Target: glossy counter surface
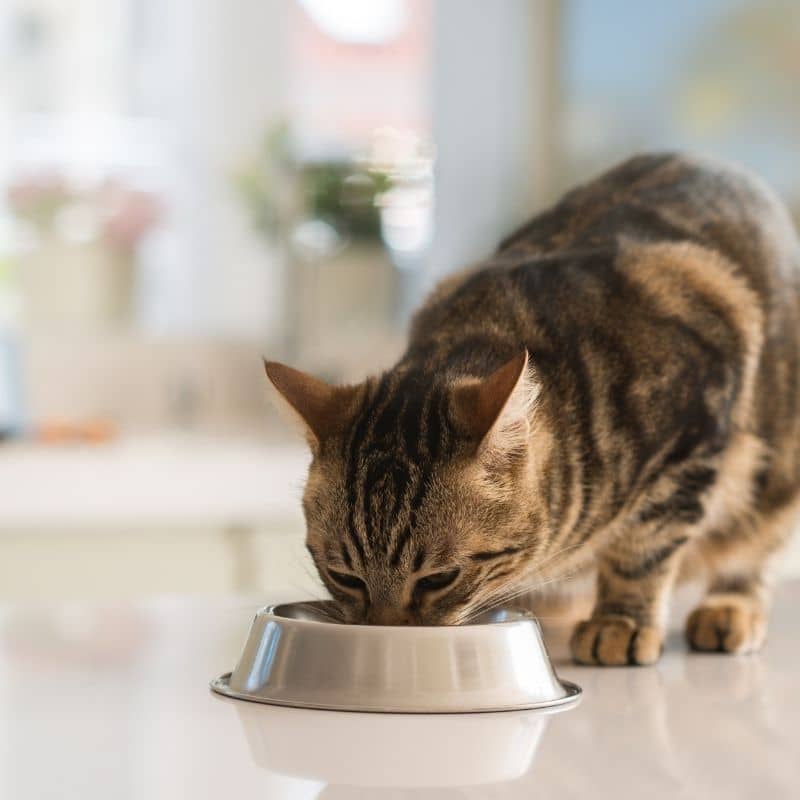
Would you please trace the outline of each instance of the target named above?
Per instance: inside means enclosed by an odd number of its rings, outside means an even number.
[[[800,796],[800,582],[783,585],[773,614],[769,641],[762,654],[740,657],[688,654],[677,634],[669,640],[664,658],[656,667],[599,669],[573,666],[563,660],[565,631],[551,631],[548,638],[561,676],[584,686],[582,703],[561,713],[519,712],[495,714],[424,716],[307,711],[231,701],[210,693],[207,680],[234,667],[256,605],[245,600],[174,599],[112,608],[6,609],[0,623],[0,796],[15,800],[47,798],[148,798],[292,798],[552,798],[791,798]]]

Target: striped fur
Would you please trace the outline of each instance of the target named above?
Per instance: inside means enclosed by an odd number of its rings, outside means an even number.
[[[663,613],[671,585],[681,569],[702,565],[709,577],[710,597],[692,618],[687,633],[693,647],[740,651],[757,647],[763,637],[768,563],[787,537],[800,482],[800,331],[797,289],[800,246],[785,210],[757,180],[733,168],[675,154],[637,156],[578,189],[508,238],[485,264],[444,282],[415,316],[406,353],[393,369],[356,387],[333,389],[323,417],[329,429],[310,436],[314,453],[304,500],[310,550],[345,619],[376,623],[459,623],[510,597],[592,566],[598,573],[594,615],[575,629],[572,654],[582,663],[651,663],[660,653]],[[305,410],[302,391],[277,381],[276,386],[302,419],[320,419],[319,385],[312,383],[314,407]]]

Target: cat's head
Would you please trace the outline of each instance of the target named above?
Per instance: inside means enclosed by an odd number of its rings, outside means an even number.
[[[399,368],[356,386],[334,386],[274,361],[264,364],[278,401],[302,426],[313,455],[303,499],[307,528],[307,545],[321,577],[347,621],[380,624],[451,624],[462,622],[524,582],[528,566],[542,544],[537,535],[543,512],[529,466],[537,386],[524,351],[482,379],[449,379]]]

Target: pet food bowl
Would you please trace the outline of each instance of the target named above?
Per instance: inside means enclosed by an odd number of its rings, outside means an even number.
[[[332,623],[324,612],[324,603],[292,603],[263,608],[256,615],[241,657],[234,671],[210,683],[213,690],[226,696],[263,703],[321,709],[373,712],[424,713],[482,712],[544,708],[568,703],[580,696],[580,687],[557,677],[550,661],[537,620],[526,611],[496,610],[464,626],[373,626]]]

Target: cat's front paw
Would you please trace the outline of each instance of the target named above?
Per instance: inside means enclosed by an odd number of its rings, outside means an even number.
[[[759,607],[749,597],[709,597],[688,617],[686,628],[686,636],[691,649],[708,652],[743,653],[752,652],[759,649],[765,639],[766,629],[766,620]]]
[[[577,624],[573,632],[570,644],[573,658],[579,664],[612,666],[633,665],[647,665],[657,662],[662,650],[662,634],[657,628],[649,626],[640,626],[631,618],[619,615],[595,617]]]

